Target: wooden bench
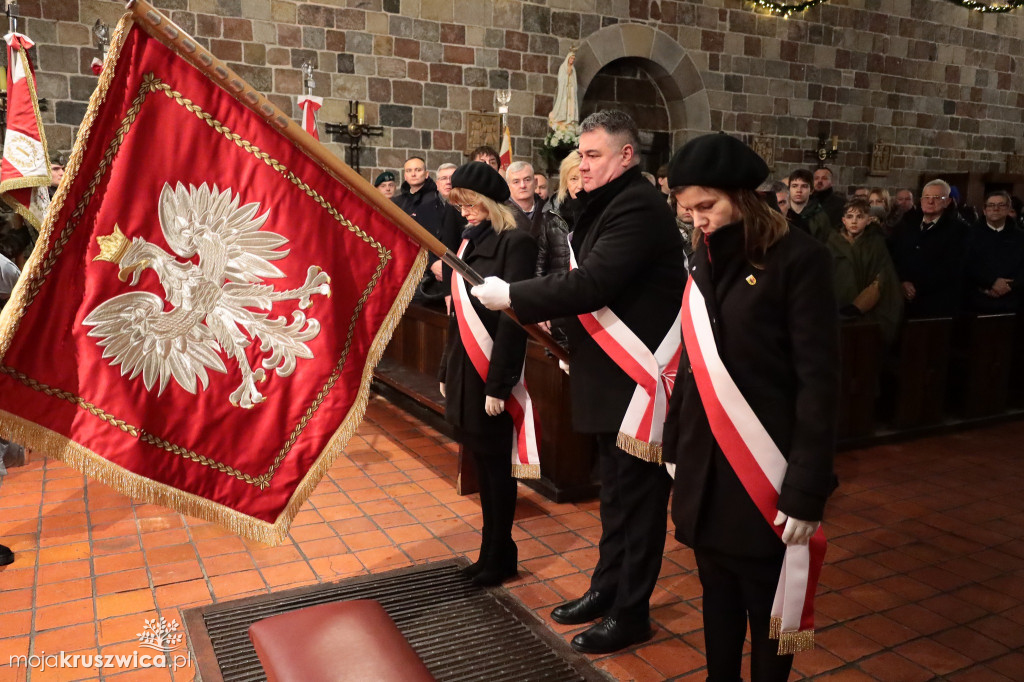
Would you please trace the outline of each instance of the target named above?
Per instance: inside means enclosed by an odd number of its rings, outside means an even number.
[[[857,323],[843,324],[840,330],[840,390],[837,438],[844,441],[870,437],[875,432],[875,418],[884,348],[880,326],[876,323]]]
[[[909,319],[903,327],[894,379],[892,421],[895,429],[908,429],[941,424],[945,418],[946,387],[949,362],[951,329],[953,322],[951,318]]]
[[[377,682],[432,682],[434,678],[379,603],[371,600],[353,600],[316,605],[274,616],[253,623],[249,628],[249,636],[270,682],[364,682],[371,679]]]
[[[965,418],[975,418],[989,416],[1001,413],[1008,408],[1014,335],[1017,317],[1011,314],[968,316],[958,321],[953,332],[949,382],[949,404],[951,411]]]

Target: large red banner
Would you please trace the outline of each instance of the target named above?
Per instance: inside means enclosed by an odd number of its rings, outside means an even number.
[[[130,495],[224,523],[237,532],[269,543],[281,539],[292,519],[363,417],[372,371],[421,274],[426,255],[386,217],[326,171],[274,127],[127,18],[119,25],[101,79],[33,257],[0,320],[0,433],[64,461]]]

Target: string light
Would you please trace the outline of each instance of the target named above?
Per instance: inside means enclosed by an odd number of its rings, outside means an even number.
[[[793,14],[804,12],[827,1],[828,0],[806,0],[796,3],[777,2],[773,0],[750,0],[755,6],[775,15],[787,18]],[[1002,2],[989,4],[972,0],[947,0],[947,1],[969,10],[984,13],[1006,13],[1014,10],[1024,5],[1024,0],[1006,0]]]

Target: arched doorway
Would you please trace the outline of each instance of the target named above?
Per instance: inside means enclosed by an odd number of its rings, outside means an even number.
[[[646,141],[658,149],[667,148],[667,152],[652,155],[660,159],[691,137],[711,130],[709,101],[700,73],[685,50],[666,33],[643,24],[616,24],[600,30],[583,40],[577,49],[575,61],[581,117],[601,107],[617,105],[634,115]],[[650,162],[656,168],[659,162]]]

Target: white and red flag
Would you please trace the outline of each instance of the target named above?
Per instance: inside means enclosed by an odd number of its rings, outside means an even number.
[[[98,76],[102,73],[103,65],[103,61],[98,58],[94,58],[91,63],[91,69],[94,75]]]
[[[26,36],[19,33],[9,33],[4,38],[7,45],[8,68],[7,75],[7,113],[2,162],[0,166],[0,197],[37,230],[41,226],[49,200],[47,189],[51,181],[48,152],[39,109],[34,73],[27,52],[35,44]]]
[[[297,102],[302,112],[301,124],[303,129],[319,141],[319,134],[318,134],[316,114],[323,105],[323,98],[310,95],[300,96]]]
[[[509,127],[506,122],[503,131],[499,155],[500,166],[503,170],[510,165],[512,160],[511,139]]]

